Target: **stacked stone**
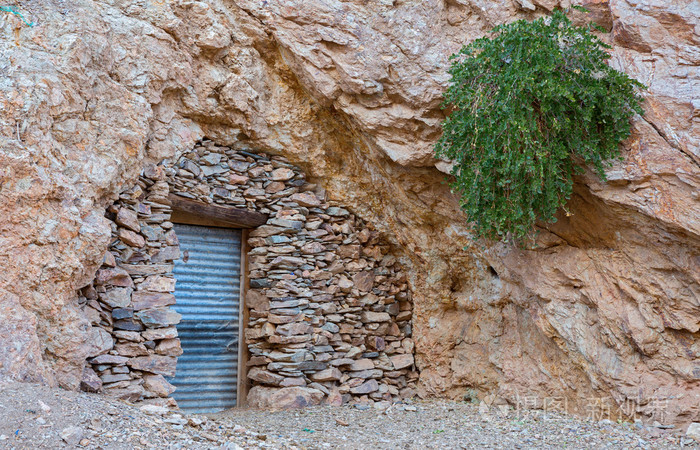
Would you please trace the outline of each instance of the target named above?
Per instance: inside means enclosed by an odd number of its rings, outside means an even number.
[[[245,300],[250,314],[245,336],[250,355],[248,377],[253,385],[248,398],[253,405],[265,406],[274,400],[279,407],[285,398],[313,403],[325,398],[328,403],[388,401],[413,396],[417,373],[413,370],[412,301],[405,274],[381,238],[348,210],[326,202],[324,190],[306,180],[304,174],[282,157],[251,153],[248,149],[223,147],[206,140],[176,161],[146,168],[136,187],[122,193],[118,201],[108,209],[107,216],[113,223],[113,241],[93,284],[82,290],[85,312],[94,326],[91,332],[94,348],[82,386],[88,390],[103,390],[124,399],[165,403],[174,389],[164,378],[174,375],[176,359],[182,352],[175,327],[181,317],[168,307],[174,303],[173,261],[179,257],[178,241],[172,226],[169,193],[209,203],[245,208],[270,215],[267,223],[248,233],[249,284]]]
[[[122,193],[118,201],[108,208],[106,217],[112,221],[112,242],[93,283],[81,291],[85,305],[84,312],[94,327],[89,331],[94,348],[84,374],[82,386],[84,390],[105,392],[113,396],[134,401],[148,398],[153,403],[173,405],[173,400],[168,398],[175,388],[164,378],[174,376],[177,358],[182,352],[175,325],[180,321],[180,315],[168,307],[175,303],[175,281],[172,273],[173,261],[180,256],[177,238],[170,220],[171,210],[167,198],[169,187],[161,167],[148,166],[135,187]]]
[[[250,355],[248,377],[256,387],[251,390],[250,400],[262,406],[278,391],[285,388],[308,389],[309,398],[328,396],[330,402],[393,400],[413,395],[417,373],[413,371],[413,342],[411,338],[412,303],[405,275],[378,235],[347,210],[327,203],[323,190],[305,180],[304,174],[281,157],[268,157],[243,150],[217,146],[207,140],[166,170],[174,193],[201,201],[246,208],[271,215],[267,223],[250,232],[248,242],[250,249],[248,266],[250,283],[245,302],[250,309],[250,320],[245,332]]]

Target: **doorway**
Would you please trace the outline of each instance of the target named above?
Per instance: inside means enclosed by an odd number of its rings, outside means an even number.
[[[237,406],[238,394],[241,300],[241,243],[242,233],[240,229],[180,224],[175,223],[174,228],[179,241],[182,257],[175,261],[173,271],[176,281],[175,295],[176,303],[172,308],[183,316],[177,327],[183,353],[178,359],[175,377],[169,380],[177,389],[172,395],[183,410],[189,413],[204,413],[220,411]]]

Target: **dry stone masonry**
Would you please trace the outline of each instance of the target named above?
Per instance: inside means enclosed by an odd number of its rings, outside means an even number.
[[[205,141],[173,163],[166,160],[161,166],[147,166],[136,187],[121,193],[119,200],[106,211],[111,222],[113,241],[93,284],[80,292],[85,312],[94,326],[91,331],[93,348],[82,384],[84,390],[103,391],[118,397],[168,405],[174,402],[168,397],[175,389],[164,379],[175,374],[177,356],[183,353],[176,333],[180,315],[169,307],[175,303],[173,261],[181,256],[173,227],[168,193],[208,203],[246,208],[269,215],[268,223],[248,232],[248,287],[244,296],[249,318],[244,334],[249,353],[247,376],[253,386],[247,400],[253,406],[302,406],[306,404],[387,401],[413,396],[418,373],[414,369],[412,330],[412,300],[405,273],[380,236],[347,209],[326,202],[324,189],[306,180],[304,174],[281,157],[253,153],[244,148],[234,149]]]

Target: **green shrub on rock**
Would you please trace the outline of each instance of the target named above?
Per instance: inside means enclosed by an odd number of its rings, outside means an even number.
[[[443,135],[435,147],[436,155],[454,161],[452,189],[461,196],[461,206],[475,226],[476,235],[496,239],[522,239],[532,232],[536,220],[553,222],[556,211],[566,203],[572,193],[574,172],[583,172],[578,163],[590,164],[604,180],[604,165],[611,159],[619,156],[619,143],[630,135],[630,120],[635,113],[642,113],[638,91],[643,85],[608,66],[605,61],[611,57],[604,49],[609,48],[587,28],[573,25],[564,12],[556,11],[549,17],[527,22],[523,20],[494,28],[492,36],[476,40],[451,57],[451,82],[445,94],[444,106],[453,110],[443,124]]]

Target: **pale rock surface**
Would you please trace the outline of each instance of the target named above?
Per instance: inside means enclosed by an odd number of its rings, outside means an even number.
[[[610,169],[607,183],[587,174],[579,178],[566,215],[543,229],[535,245],[525,250],[505,244],[473,243],[456,201],[442,181],[449,162],[435,162],[430,151],[440,132],[440,96],[447,83],[448,55],[497,24],[538,16],[557,2],[480,1],[326,2],[320,0],[173,2],[81,2],[23,2],[24,13],[38,25],[28,28],[10,14],[0,14],[0,217],[0,376],[79,387],[85,360],[91,352],[89,324],[77,301],[76,290],[90,283],[103,259],[111,231],[103,212],[122,190],[132,187],[143,165],[185,152],[203,135],[227,145],[241,140],[262,151],[282,153],[324,187],[327,195],[355,212],[394,240],[394,253],[407,267],[413,292],[415,363],[421,374],[420,394],[461,398],[468,389],[514,403],[523,396],[565,398],[571,410],[586,414],[587,401],[597,399],[613,408],[652,415],[654,400],[667,401],[666,420],[696,421],[700,415],[700,272],[700,133],[699,16],[697,1],[590,1],[596,20],[612,31],[603,37],[613,44],[611,64],[647,84],[644,118],[634,120],[634,134],[624,146],[624,160]],[[291,403],[309,403],[315,397],[303,388],[289,386]]]

